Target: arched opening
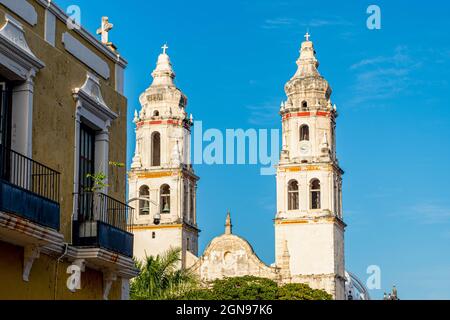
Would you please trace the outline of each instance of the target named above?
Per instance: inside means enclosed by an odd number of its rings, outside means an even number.
[[[194,198],[195,193],[195,189],[192,187],[191,186],[190,193],[190,200],[189,217],[189,222],[191,222],[191,224],[194,220],[195,202],[195,196]]]
[[[299,208],[299,186],[297,180],[293,180],[289,182],[288,187],[288,210],[298,210]]]
[[[153,112],[153,116],[155,117],[159,117],[160,114],[158,110],[156,110]]]
[[[164,185],[162,185],[160,189],[160,208],[161,213],[166,214],[170,213],[170,186],[166,184]]]
[[[154,166],[160,166],[161,164],[161,137],[159,132],[154,132],[152,135],[152,161],[151,165]]]
[[[304,111],[308,110],[308,103],[305,101],[303,101],[302,104],[302,110]]]
[[[321,209],[321,185],[319,180],[317,179],[313,179],[310,184],[311,204],[311,209],[316,210]]]
[[[309,126],[307,125],[302,125],[300,128],[300,141],[309,141],[310,139]]]
[[[141,186],[139,190],[139,214],[142,215],[149,215],[150,213],[150,204],[149,200],[145,200],[145,199],[149,199],[149,195],[150,195],[149,191],[149,187],[144,185],[145,186]]]

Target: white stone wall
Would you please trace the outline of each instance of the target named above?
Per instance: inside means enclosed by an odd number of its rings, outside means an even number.
[[[182,234],[181,227],[178,228],[161,228],[137,229],[133,231],[134,235],[134,255],[138,260],[143,261],[145,260],[146,256],[154,256],[164,254],[168,250],[172,248],[180,248],[182,240]],[[153,231],[155,234],[155,238],[153,239],[152,235]],[[177,246],[178,243],[180,246]]]
[[[152,85],[140,95],[141,110],[135,113],[136,135],[136,149],[129,178],[129,199],[140,199],[140,188],[146,185],[149,189],[150,213],[141,215],[140,201],[133,201],[132,205],[136,210],[134,221],[135,227],[135,255],[139,258],[144,258],[145,254],[154,256],[165,252],[170,248],[182,248],[182,265],[186,265],[187,249],[194,255],[198,255],[198,232],[196,224],[196,185],[198,179],[190,165],[191,122],[186,113],[187,98],[175,85],[173,81],[175,77],[169,57],[164,51],[158,58],[157,66],[152,75],[154,79]],[[170,189],[170,213],[163,212],[161,200],[161,189],[162,185],[168,185]],[[160,134],[160,162],[157,166],[152,162],[154,149],[153,145],[153,136],[156,132]],[[155,224],[156,215],[160,215],[159,223]],[[151,237],[155,232],[155,238]]]
[[[308,283],[311,287],[328,291],[337,299],[344,298],[343,280],[345,276],[344,245],[344,227],[342,209],[342,172],[338,164],[336,154],[336,107],[331,104],[331,89],[328,83],[318,72],[319,65],[312,42],[306,40],[302,46],[296,74],[286,85],[287,101],[281,105],[281,113],[283,120],[283,149],[277,173],[277,214],[275,222],[276,265],[283,265],[282,259],[286,244],[290,257],[290,265],[291,281]],[[291,180],[296,180],[298,184],[299,209],[290,210],[288,203],[288,187]],[[320,180],[320,208],[313,209],[311,195],[311,182],[315,179]],[[309,139],[301,139],[300,129],[305,124],[309,129]]]

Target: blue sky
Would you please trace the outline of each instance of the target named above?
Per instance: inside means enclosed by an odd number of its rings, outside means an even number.
[[[344,179],[344,199],[345,219],[348,226],[346,234],[346,267],[365,281],[368,265],[379,265],[382,271],[382,284],[384,291],[397,284],[402,299],[450,299],[450,191],[448,185],[450,178],[450,116],[449,93],[450,66],[449,3],[435,0],[425,2],[387,1],[266,1],[130,1],[126,4],[122,1],[57,0],[62,9],[73,4],[81,6],[82,24],[93,33],[99,27],[101,15],[107,15],[115,26],[109,36],[129,63],[127,71],[126,94],[129,100],[129,135],[128,158],[130,162],[134,148],[134,129],[131,122],[133,110],[139,107],[138,96],[151,82],[151,74],[162,46],[166,41],[177,76],[177,84],[189,98],[188,110],[207,128],[217,128],[223,131],[228,128],[280,128],[279,103],[285,98],[284,86],[297,69],[295,63],[305,30],[309,28],[321,65],[320,70],[333,87],[333,100],[339,108],[338,131],[338,152],[341,165],[346,172]],[[194,167],[201,179],[198,191],[198,221],[202,230],[200,241],[202,251],[210,240],[223,232],[226,209],[232,211],[235,232],[249,240],[257,253],[267,264],[274,261],[273,220],[275,212],[275,177],[260,176],[258,166],[201,166]],[[371,4],[378,4],[382,11],[382,29],[373,31],[366,29],[366,9]],[[374,298],[382,298],[383,289],[372,291]]]

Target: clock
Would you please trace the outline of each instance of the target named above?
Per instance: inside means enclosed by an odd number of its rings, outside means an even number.
[[[306,156],[310,154],[311,150],[311,146],[310,142],[306,141],[300,143],[300,153],[302,156]]]

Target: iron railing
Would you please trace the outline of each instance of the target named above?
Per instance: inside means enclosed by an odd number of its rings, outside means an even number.
[[[42,164],[35,161],[0,144],[0,179],[20,188],[33,193],[41,197],[59,204],[60,190],[60,173]]]
[[[96,192],[84,192],[76,195],[78,198],[78,215],[77,219],[80,224],[84,222],[94,222],[99,221],[107,224],[125,232],[132,232],[134,209],[126,204],[112,198],[102,193]]]

